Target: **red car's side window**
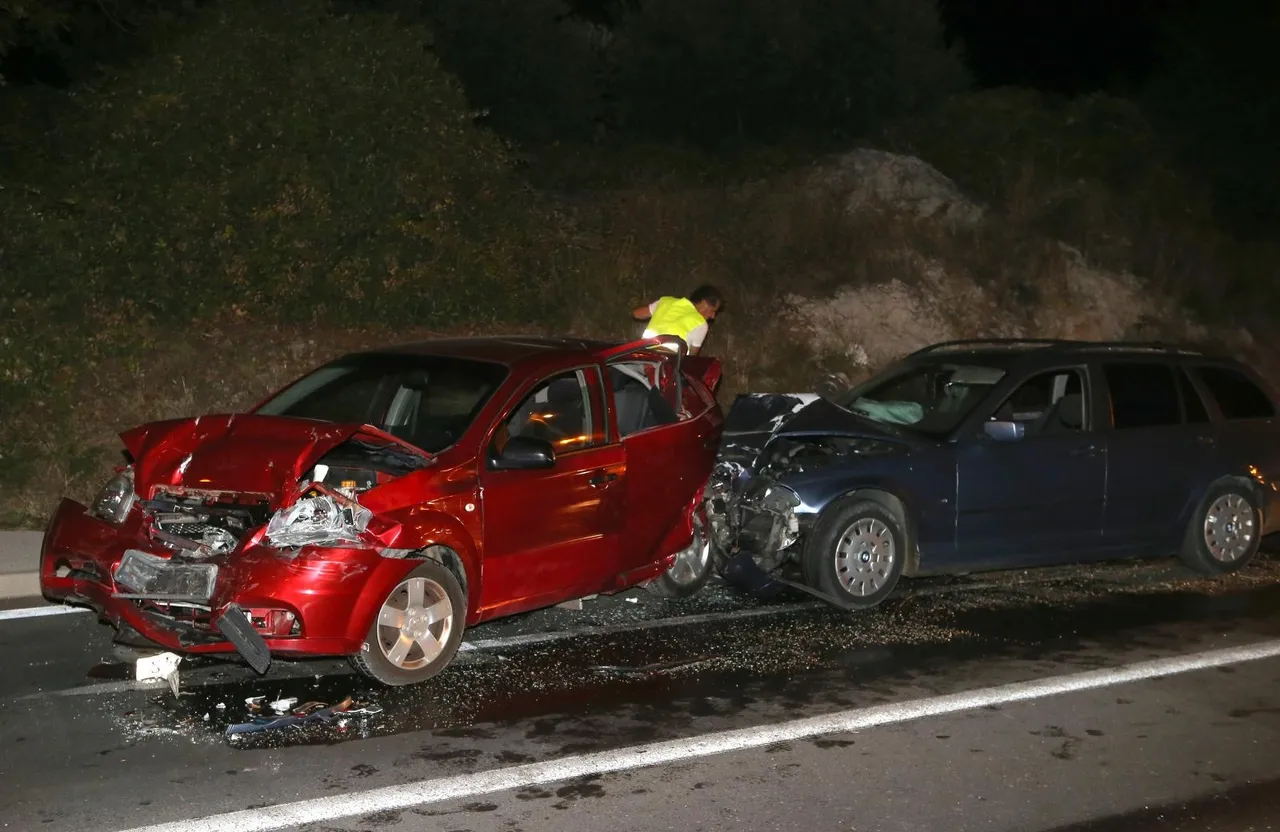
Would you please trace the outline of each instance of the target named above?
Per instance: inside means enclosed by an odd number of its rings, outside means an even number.
[[[498,433],[504,440],[521,435],[549,441],[560,455],[605,444],[604,405],[597,372],[590,367],[559,374],[537,385],[513,410]]]

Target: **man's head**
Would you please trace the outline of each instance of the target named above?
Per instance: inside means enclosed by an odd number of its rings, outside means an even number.
[[[688,300],[693,303],[698,312],[708,321],[712,321],[723,308],[723,299],[718,289],[710,285],[702,285],[688,296]]]

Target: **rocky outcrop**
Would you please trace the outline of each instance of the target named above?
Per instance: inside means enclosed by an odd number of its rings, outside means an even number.
[[[929,219],[964,225],[972,225],[982,221],[985,209],[965,195],[953,181],[927,163],[917,158],[874,149],[860,148],[832,158],[813,175],[813,184],[820,190],[840,194],[851,212],[870,207],[888,207],[921,219]]]
[[[833,294],[819,297],[794,292],[786,297],[792,333],[806,340],[825,372],[835,368],[853,379],[932,342],[973,337],[1026,337],[1101,340],[1160,337],[1200,341],[1208,334],[1174,302],[1144,286],[1138,276],[1096,268],[1081,252],[1061,242],[1041,239],[1024,245],[1023,255],[1036,271],[1020,278],[1027,290],[1015,301],[1008,290],[998,291],[972,274],[973,248],[983,236],[969,232],[985,225],[1006,222],[967,198],[952,181],[920,159],[865,148],[848,153],[813,175],[816,183],[843,199],[856,223],[858,214],[875,212],[932,229],[934,245],[917,249],[896,238],[885,241],[890,250],[868,249],[865,256],[878,260],[877,274],[892,274],[891,279],[852,285],[844,281]],[[1013,252],[990,252],[988,259],[1008,258],[1005,270],[1020,268]]]

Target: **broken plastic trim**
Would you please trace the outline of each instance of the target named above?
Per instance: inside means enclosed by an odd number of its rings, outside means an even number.
[[[254,671],[261,675],[266,673],[271,663],[271,654],[261,634],[254,629],[245,610],[233,603],[228,605],[222,615],[215,621],[215,625],[237,650]]]
[[[309,545],[326,545],[359,542],[373,515],[369,510],[353,502],[343,505],[330,495],[302,498],[293,505],[275,512],[267,525],[265,536],[271,545],[278,548],[291,548]]]

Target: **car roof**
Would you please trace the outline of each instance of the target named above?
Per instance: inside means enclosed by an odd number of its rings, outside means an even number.
[[[382,355],[411,355],[468,359],[501,364],[511,368],[528,362],[551,363],[575,358],[586,359],[602,350],[615,345],[615,342],[572,337],[512,336],[479,336],[475,337],[445,338],[414,342],[353,353],[352,356]]]

